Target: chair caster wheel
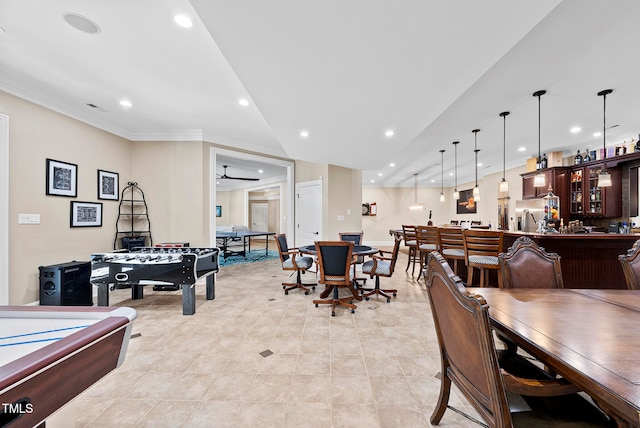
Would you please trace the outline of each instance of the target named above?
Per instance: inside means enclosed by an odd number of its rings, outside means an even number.
[[[367,296],[366,298],[365,296],[365,300],[368,301],[371,299]]]
[[[335,311],[332,311],[331,315],[334,317],[335,317]]]
[[[355,310],[353,309],[351,309],[351,313],[354,314],[355,312]]]
[[[388,299],[387,297],[387,303],[391,302],[390,301],[389,297]]]
[[[305,291],[304,294],[307,295],[310,293],[307,291]]]
[[[393,297],[397,297],[397,293],[393,293]]]
[[[316,309],[318,306],[318,304],[315,304]]]
[[[287,290],[285,290],[284,293],[286,295],[288,295],[289,294]]]

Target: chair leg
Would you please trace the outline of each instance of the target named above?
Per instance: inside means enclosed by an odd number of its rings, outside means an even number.
[[[408,271],[410,264],[411,266],[411,261],[412,261],[415,248],[413,247],[407,247],[409,248],[408,255],[408,262],[405,271]]]
[[[303,284],[301,278],[301,271],[297,269],[296,282],[294,283],[282,283],[284,294],[288,295],[291,290],[299,288],[304,290],[305,295],[309,295],[309,288],[306,286],[309,286],[315,291],[316,284]]]
[[[380,289],[380,277],[376,275],[375,288],[371,289],[372,288],[361,288],[361,292],[368,291],[367,293],[363,293],[362,296],[365,300],[369,300],[369,296],[376,294],[377,295],[381,295],[387,299],[387,303],[389,303],[391,298],[387,293],[392,293],[395,298],[397,295],[397,289]]]
[[[467,276],[467,286],[471,287],[473,283],[473,267],[471,266],[467,266],[468,273]]]

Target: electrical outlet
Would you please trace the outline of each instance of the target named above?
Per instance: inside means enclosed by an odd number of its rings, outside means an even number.
[[[40,215],[38,214],[19,214],[18,224],[40,224]]]

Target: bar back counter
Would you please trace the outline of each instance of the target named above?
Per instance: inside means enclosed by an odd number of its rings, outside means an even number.
[[[519,236],[527,236],[548,252],[554,252],[560,254],[564,288],[581,289],[627,289],[626,283],[623,271],[618,256],[627,252],[633,245],[636,240],[640,239],[640,234],[587,233],[571,234],[542,234],[519,232],[504,232],[504,247],[505,252]]]

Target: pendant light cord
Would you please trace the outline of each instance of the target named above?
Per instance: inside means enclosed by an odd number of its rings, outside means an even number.
[[[504,117],[503,118],[503,172],[502,181],[507,181],[505,180],[506,170],[506,116],[510,114],[510,112],[504,112],[500,113],[500,116]]]
[[[479,186],[478,185],[477,174],[477,167],[478,163],[477,160],[479,149],[477,149],[477,133],[481,130],[479,129],[475,129],[472,131],[474,134],[474,143],[475,163],[475,187]]]
[[[603,158],[604,162],[603,169],[605,173],[607,171],[606,158],[607,160],[606,143],[606,96],[614,91],[611,89],[606,89],[598,92],[597,96],[603,96]]]

